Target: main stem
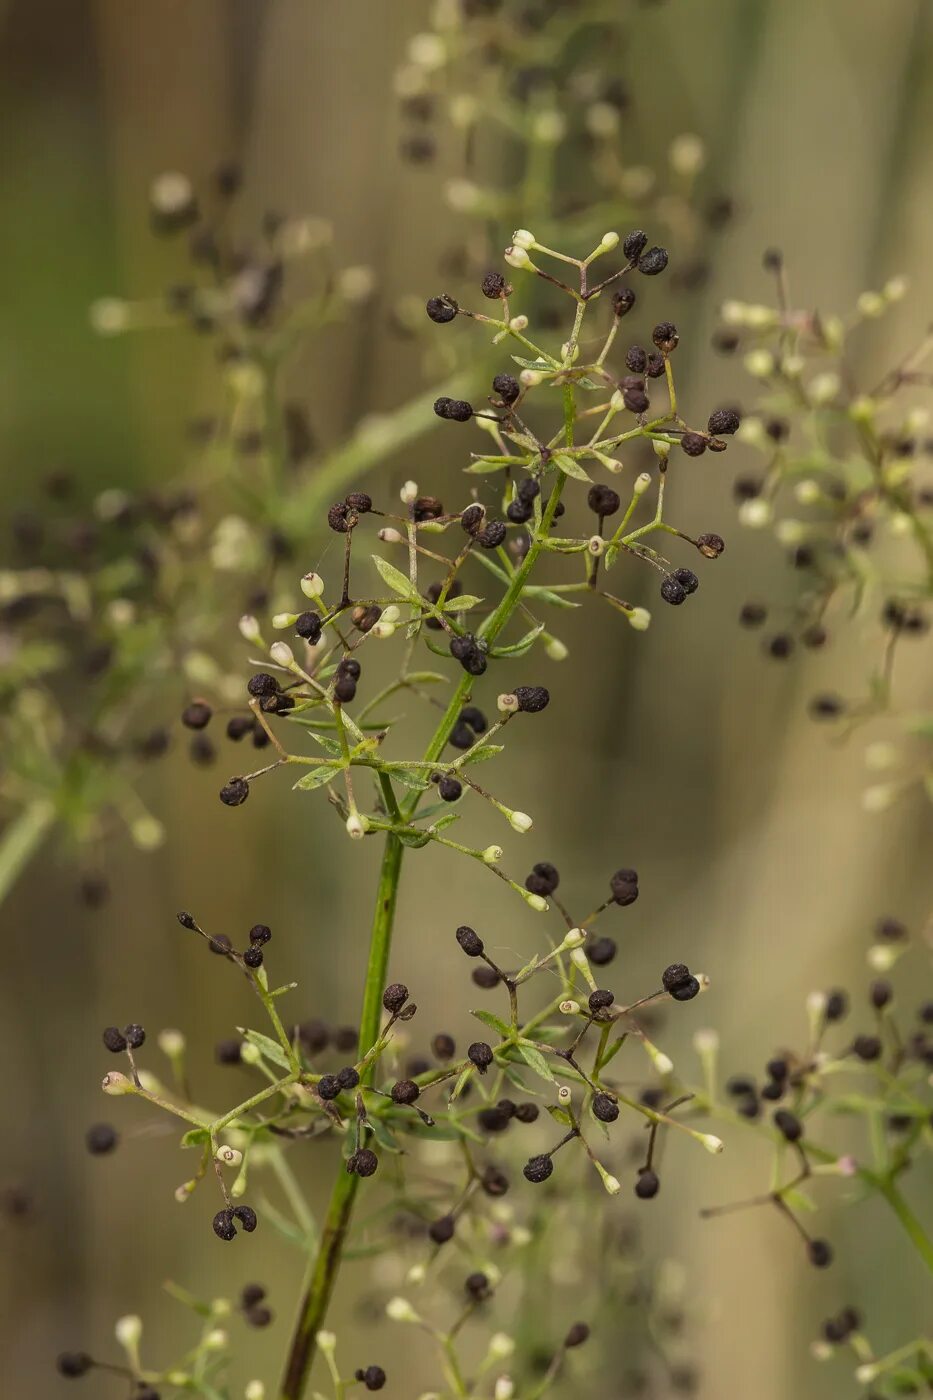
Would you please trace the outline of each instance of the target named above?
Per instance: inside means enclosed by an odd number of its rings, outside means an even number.
[[[309,1263],[298,1317],[280,1390],[280,1400],[301,1400],[314,1358],[317,1334],[324,1321],[334,1289],[360,1178],[341,1168],[335,1181],[317,1250]],[[378,1038],[403,851],[399,838],[390,832],[386,838],[374,912],[358,1043],[361,1060]],[[541,525],[520,567],[516,570],[501,601],[479,632],[490,646],[511,619],[552,524],[566,478],[559,472],[542,516]],[[434,762],[441,754],[472,685],[472,676],[463,676],[426,750],[425,761]],[[379,775],[390,815],[410,818],[417,806],[418,793],[400,813],[390,782]],[[572,446],[575,415],[574,385],[564,386],[564,419],[566,443]],[[364,1084],[372,1080],[376,1062],[367,1065],[361,1080]]]
[[[346,1171],[341,1164],[332,1192],[317,1251],[310,1261],[297,1322],[290,1348],[280,1392],[281,1400],[298,1400],[303,1394],[315,1353],[317,1333],[324,1321],[333,1291],[360,1178]],[[381,999],[385,984],[404,847],[396,835],[389,833],[386,837],[374,912],[359,1037],[359,1054],[361,1059],[378,1038],[382,1006]],[[375,1066],[373,1062],[363,1071],[362,1082],[371,1080]]]

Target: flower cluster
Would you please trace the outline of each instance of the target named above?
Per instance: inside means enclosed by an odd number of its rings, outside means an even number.
[[[810,715],[846,735],[873,722],[887,721],[883,737],[866,745],[865,762],[874,777],[863,793],[865,809],[879,812],[917,784],[931,790],[931,718],[927,707],[895,689],[897,656],[927,635],[933,583],[933,478],[927,408],[916,395],[932,382],[924,365],[933,344],[929,334],[875,374],[874,382],[858,384],[851,367],[851,345],[906,296],[906,280],[892,277],[880,291],[865,291],[846,317],[795,308],[783,259],[775,249],[765,254],[765,267],[776,287],[775,305],[726,301],[715,343],[724,353],[738,353],[760,389],[755,409],[744,417],[738,437],[762,459],[761,470],[741,472],[734,484],[740,522],[752,530],[771,530],[797,572],[799,587],[791,601],[772,608],[756,597],[741,604],[740,623],[751,630],[765,629],[765,652],[784,661],[800,646],[819,652],[856,613],[873,660],[864,695],[844,695],[828,689],[811,696]]]

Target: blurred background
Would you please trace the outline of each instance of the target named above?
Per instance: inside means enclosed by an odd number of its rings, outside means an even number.
[[[330,219],[340,264],[372,268],[375,299],[297,355],[288,373],[326,454],[366,415],[385,412],[438,379],[437,336],[398,335],[398,301],[447,290],[463,220],[448,198],[451,179],[507,186],[511,174],[493,139],[467,159],[455,133],[441,137],[432,159],[410,160],[393,77],[431,14],[427,3],[292,0],[0,1],[0,269],[0,516],[37,501],[41,479],[65,468],[88,498],[103,487],[156,488],[183,475],[192,451],[185,426],[216,397],[218,368],[210,344],[181,329],[105,340],[91,333],[87,309],[100,296],[156,297],[177,274],[177,251],[150,236],[146,208],[152,178],[174,168],[200,181],[224,159],[243,165],[242,217],[256,223],[267,209]],[[665,1030],[664,1047],[685,1062],[700,1022],[717,1026],[727,1067],[754,1070],[774,1048],[804,1038],[806,993],[840,983],[861,997],[873,918],[891,913],[920,934],[930,898],[930,807],[917,789],[880,815],[863,811],[865,734],[836,745],[805,714],[814,690],[863,691],[866,639],[858,623],[821,652],[776,665],[735,621],[747,597],[791,600],[798,583],[773,540],[740,532],[730,487],[745,450],[738,444],[675,482],[677,523],[724,534],[728,548],[688,610],[667,610],[644,637],[589,610],[575,618],[570,662],[536,662],[556,701],[503,758],[497,787],[536,818],[533,834],[504,842],[510,871],[552,858],[572,907],[590,907],[617,865],[638,867],[642,897],[615,925],[623,941],[612,987],[636,996],[681,957],[714,978],[710,995]],[[222,1284],[199,1202],[180,1210],[170,1195],[186,1170],[173,1141],[130,1104],[120,1151],[100,1161],[84,1152],[85,1127],[102,1117],[100,1027],[132,1020],[188,1032],[198,1097],[226,1103],[230,1087],[210,1048],[250,1013],[245,993],[181,936],[173,913],[189,907],[214,931],[270,922],[277,970],[300,983],[292,1015],[354,1022],[378,852],[350,850],[323,802],[270,781],[240,813],[215,800],[229,760],[206,772],[189,765],[180,731],[171,755],[144,778],[144,799],[169,830],[162,849],[142,855],[120,836],[101,855],[112,897],[93,911],[75,900],[75,866],[61,840],[46,844],[0,912],[4,952],[0,1033],[5,1092],[0,1185],[28,1192],[29,1210],[1,1223],[0,1327],[9,1395],[58,1396],[53,1356],[66,1346],[105,1351],[115,1316],[131,1310],[147,1318],[146,1354],[156,1358],[184,1345],[190,1322],[160,1291],[166,1277],[208,1296]],[[706,145],[705,191],[730,197],[735,216],[702,242],[708,276],[690,293],[654,283],[647,314],[679,323],[679,393],[696,417],[753,392],[739,365],[708,349],[722,298],[767,299],[762,249],[783,248],[796,304],[844,311],[862,290],[902,271],[911,291],[850,368],[870,382],[928,325],[933,298],[929,235],[933,213],[933,10],[926,0],[671,0],[619,6],[618,75],[632,95],[618,141],[626,163],[663,170],[672,139],[696,132]],[[678,1257],[687,1269],[691,1352],[701,1372],[700,1396],[853,1395],[850,1368],[816,1366],[806,1348],[824,1315],[872,1291],[871,1332],[883,1350],[923,1326],[929,1282],[874,1201],[826,1219],[839,1256],[831,1278],[803,1269],[792,1233],[768,1212],[700,1223],[698,1206],[763,1188],[761,1147],[738,1132],[720,1160],[669,1151],[663,1208],[640,1217],[649,1258]],[[449,934],[462,921],[519,955],[535,946],[535,917],[440,853],[408,860],[392,969],[425,1005],[423,1040],[442,1027],[463,1035],[476,994]],[[243,1377],[277,1374],[301,1263],[269,1230],[222,1263],[236,1283],[270,1279],[277,1326],[245,1337]],[[455,494],[464,450],[456,433],[430,432],[376,465],[366,489],[389,497],[407,477]],[[913,649],[898,680],[908,706],[929,697],[930,649]],[[343,1285],[334,1318],[338,1333],[373,1280],[364,1260]],[[411,1352],[399,1398],[431,1387],[434,1363]],[[336,565],[320,532],[311,531],[295,572]],[[650,604],[653,584],[636,570],[625,595]],[[173,724],[189,690],[181,676],[171,708],[151,717]],[[917,1170],[907,1190],[920,1209],[932,1183]],[[327,1188],[306,1168],[312,1202]],[[112,1393],[92,1377],[87,1394]]]

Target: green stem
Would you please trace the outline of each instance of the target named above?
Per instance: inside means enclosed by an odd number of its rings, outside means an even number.
[[[334,1288],[360,1178],[348,1172],[341,1160],[318,1247],[310,1260],[297,1322],[292,1339],[280,1392],[280,1400],[298,1400],[304,1393],[315,1353],[317,1332],[323,1324]],[[361,1059],[378,1036],[382,1014],[382,994],[384,990],[404,847],[398,837],[390,833],[386,839],[375,905],[359,1034],[359,1054]],[[372,1082],[374,1063],[363,1070],[362,1082]]]
[[[54,822],[55,810],[51,802],[40,800],[29,805],[7,826],[0,837],[0,904],[5,899],[29,862],[36,853]]]
[[[342,1164],[335,1181],[317,1252],[309,1262],[303,1296],[280,1391],[280,1400],[301,1400],[315,1354],[317,1332],[324,1322],[336,1280],[360,1178],[346,1171]],[[359,1054],[361,1061],[378,1038],[403,850],[399,837],[390,830],[386,840],[375,905],[359,1035]],[[537,531],[526,556],[499,603],[479,631],[491,645],[509,621],[520,602],[523,589],[548,536],[566,478],[559,472]],[[423,761],[430,763],[439,759],[474,679],[466,674],[457,688],[427,748]],[[417,794],[400,810],[388,777],[379,775],[390,818],[409,821],[421,797]],[[564,389],[565,434],[567,445],[572,445],[576,398],[572,384]],[[364,1066],[362,1083],[372,1083],[375,1061]]]
[[[895,1214],[911,1240],[915,1248],[929,1270],[933,1273],[933,1243],[914,1214],[895,1183],[890,1176],[883,1176],[876,1179],[881,1194]]]

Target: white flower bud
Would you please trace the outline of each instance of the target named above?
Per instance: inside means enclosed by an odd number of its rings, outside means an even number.
[[[519,707],[517,698],[514,694],[508,693],[502,693],[497,698],[497,708],[502,713],[513,713],[517,712]]]
[[[406,1280],[409,1284],[418,1285],[424,1282],[426,1275],[426,1266],[422,1263],[417,1263],[410,1268],[406,1276]]]
[[[527,833],[533,825],[533,821],[531,817],[525,813],[518,811],[512,811],[509,816],[508,820],[513,829],[522,834]]]
[[[633,487],[633,494],[639,498],[650,487],[652,478],[648,472],[642,472],[635,480]]]
[[[239,1166],[242,1162],[242,1153],[238,1150],[226,1144],[219,1146],[215,1154],[215,1160],[220,1164],[231,1168]]]
[[[508,1375],[502,1375],[497,1378],[494,1387],[494,1400],[511,1400],[515,1393],[514,1383]]]
[[[557,109],[539,113],[534,119],[532,127],[532,138],[542,144],[555,145],[563,139],[566,131],[566,122],[562,114]]]
[[[545,652],[549,659],[556,661],[562,661],[566,659],[569,653],[565,644],[559,638],[550,638],[545,647]]]
[[[874,419],[877,406],[874,400],[865,394],[854,399],[849,407],[849,414],[853,421],[869,423]]]
[[[693,1039],[693,1045],[698,1054],[702,1056],[713,1054],[718,1050],[720,1041],[718,1032],[714,1029],[706,1028],[695,1032]]]
[[[184,1053],[186,1046],[186,1038],[180,1030],[167,1028],[160,1031],[157,1036],[157,1044],[164,1054],[170,1059],[178,1058]]]
[[[861,803],[862,808],[866,813],[877,814],[886,811],[894,804],[897,796],[897,789],[892,784],[878,784],[867,788],[862,792]]]
[[[203,1340],[202,1345],[206,1351],[222,1351],[227,1347],[229,1340],[228,1334],[224,1329],[216,1328],[207,1333]]]
[[[504,1360],[514,1353],[515,1347],[515,1340],[503,1332],[496,1332],[490,1337],[487,1354],[490,1361],[499,1361]]]
[[[882,944],[875,944],[868,950],[867,959],[870,967],[875,971],[880,973],[889,971],[895,964],[899,955],[899,951],[890,945]]]
[[[421,1320],[409,1301],[399,1295],[389,1300],[386,1306],[386,1314],[392,1321],[416,1323]]]
[[[885,308],[885,299],[876,292],[866,291],[858,297],[856,304],[857,309],[860,315],[865,318],[875,319],[883,315]]]
[[[512,246],[524,249],[530,249],[535,243],[535,237],[529,230],[521,228],[514,231],[512,235]]]
[[[793,518],[786,518],[778,521],[775,530],[776,537],[781,544],[789,548],[796,547],[805,540],[807,533],[804,523]]]
[[[408,479],[403,485],[400,491],[400,498],[403,504],[408,505],[412,505],[418,497],[418,487],[416,482]]]
[[[815,376],[808,386],[809,395],[813,403],[821,405],[826,405],[836,398],[842,386],[840,376],[832,372],[827,372]]]
[[[130,1350],[135,1348],[139,1343],[142,1336],[143,1326],[142,1319],[136,1315],[125,1315],[117,1320],[115,1327],[115,1336],[118,1343],[125,1349]]]
[[[745,307],[744,321],[749,328],[757,330],[769,329],[777,324],[777,315],[771,307],[753,304]]]
[[[569,950],[579,948],[584,944],[586,936],[585,930],[576,927],[570,929],[564,937],[560,946],[561,950]]]
[[[361,265],[344,268],[336,278],[336,291],[342,300],[352,305],[359,305],[370,298],[375,288],[375,276],[371,268]]]
[[[520,372],[519,378],[523,386],[527,388],[535,387],[541,384],[543,380],[543,375],[537,370],[526,368]]]
[[[724,1143],[718,1136],[711,1134],[700,1134],[699,1139],[707,1151],[714,1155],[720,1154],[724,1148]]]
[[[807,505],[815,504],[820,498],[821,493],[818,483],[811,479],[803,479],[797,483],[794,489],[795,497],[800,504]]]
[[[273,615],[272,622],[273,629],[278,630],[282,630],[294,627],[298,614],[285,612]]]
[[[161,822],[153,816],[146,814],[135,819],[131,825],[130,832],[132,840],[137,849],[144,851],[151,851],[161,847],[165,837],[165,830]]]
[[[559,1085],[557,1092],[558,1101],[561,1105],[565,1105],[571,1102],[572,1095],[570,1087],[566,1085]]]
[[[509,326],[511,330],[522,332],[528,328],[529,322],[528,317],[522,313],[511,318],[509,322]]]
[[[276,664],[285,668],[289,668],[295,664],[294,654],[291,647],[283,641],[276,641],[269,647],[269,654],[271,658]]]
[[[119,334],[130,328],[131,310],[129,303],[117,298],[109,297],[99,299],[93,302],[89,310],[89,319],[92,328],[97,334],[107,336]]]
[[[604,553],[605,547],[605,541],[600,535],[595,535],[590,537],[587,543],[588,553],[593,557],[599,557]]]
[[[698,174],[703,168],[706,162],[706,148],[700,137],[692,133],[684,133],[675,138],[669,149],[669,159],[672,170],[677,174],[688,177]]]
[[[257,1378],[247,1383],[244,1393],[244,1400],[266,1400],[266,1392],[265,1387],[262,1381]]]
[[[613,250],[618,246],[620,239],[618,232],[614,231],[609,231],[603,235],[598,246],[598,251],[603,252],[608,252]]]
[[[749,528],[759,529],[769,524],[773,514],[771,504],[765,499],[759,497],[749,500],[743,501],[738,510],[738,517],[741,524]]]
[[[638,631],[646,631],[650,625],[651,619],[651,615],[649,611],[642,607],[634,607],[627,615],[627,619],[631,627]]]
[[[375,638],[385,640],[391,638],[397,629],[394,623],[380,619],[370,630],[370,635]]]
[[[908,279],[902,276],[896,276],[886,282],[882,290],[883,295],[888,302],[896,302],[902,300],[905,295],[910,285]]]
[[[536,912],[547,912],[549,907],[546,900],[541,896],[525,890],[520,891],[527,905]]]
[[[484,849],[482,853],[482,859],[485,864],[497,864],[502,858],[504,853],[501,847],[493,844]]]
[[[408,54],[411,62],[421,68],[428,71],[436,71],[445,65],[447,58],[447,51],[443,40],[436,34],[429,32],[421,32],[412,37],[408,46]]]
[[[720,310],[720,318],[726,325],[737,327],[745,325],[747,308],[745,303],[734,299],[730,299],[722,303]]]
[[[255,1045],[247,1041],[242,1044],[241,1049],[241,1062],[250,1065],[255,1066],[260,1064],[262,1057],[259,1048]]]
[[[104,1075],[101,1086],[104,1093],[113,1096],[117,1096],[134,1092],[134,1087],[126,1075],[118,1071],[111,1071]]]
[[[747,354],[744,361],[745,369],[752,377],[762,379],[767,378],[774,373],[775,367],[774,358],[770,351],[763,349],[756,349]]]
[[[400,532],[393,527],[384,527],[378,531],[378,538],[384,542],[392,544],[399,544],[404,542],[404,538]]]
[[[238,627],[243,638],[252,645],[263,646],[263,639],[260,630],[258,621],[253,615],[243,615],[239,620]]]
[[[401,615],[399,607],[393,603],[385,607],[382,612],[380,620],[386,623],[397,623],[400,619]]]
[[[867,768],[873,771],[882,771],[893,766],[898,762],[899,756],[896,746],[887,741],[876,741],[866,746],[864,754],[864,761]]]
[[[598,138],[610,137],[617,132],[620,124],[619,112],[611,103],[603,102],[596,102],[587,107],[585,114],[586,127],[590,134]]]
[[[149,193],[150,202],[154,211],[159,214],[169,216],[180,214],[193,205],[195,196],[193,187],[189,178],[181,172],[169,171],[157,176],[151,183]]]
[[[576,1015],[581,1009],[580,1004],[574,1000],[568,999],[561,1002],[558,1009],[563,1015]]]
[[[352,813],[348,818],[346,822],[346,830],[351,839],[361,839],[365,834],[368,828],[368,824],[365,818],[358,813]]]
[[[305,596],[311,599],[320,598],[323,594],[324,588],[324,584],[320,575],[313,571],[304,575],[300,581],[300,586],[301,590]]]
[[[319,1349],[323,1352],[333,1354],[336,1348],[337,1340],[336,1336],[333,1332],[321,1329],[316,1333],[316,1342]]]
[[[460,213],[468,213],[476,209],[482,201],[482,192],[474,182],[462,178],[448,181],[444,191],[446,200],[450,208]]]
[[[459,130],[464,130],[470,127],[476,121],[479,110],[476,99],[470,94],[462,93],[452,96],[449,107],[449,114],[452,125]]]
[[[621,1182],[613,1175],[608,1172],[600,1163],[595,1163],[604,1187],[608,1194],[615,1197],[621,1190]]]

